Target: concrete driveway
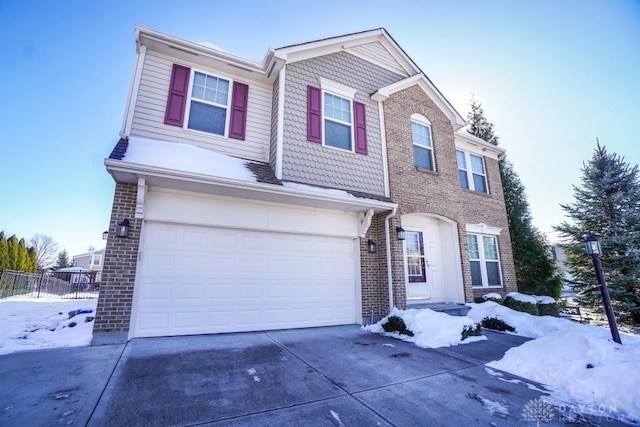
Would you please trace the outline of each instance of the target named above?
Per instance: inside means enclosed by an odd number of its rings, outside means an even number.
[[[544,393],[506,374],[501,377],[488,373],[483,364],[501,357],[507,349],[524,341],[521,337],[486,332],[490,340],[441,349],[420,349],[411,344],[365,332],[354,326],[348,326],[253,333],[132,340],[125,346],[109,346],[17,353],[0,357],[0,401],[0,425],[87,425],[91,426],[286,425],[368,426],[373,425],[415,426],[420,425],[522,425],[524,406]],[[560,424],[558,418],[546,425]]]

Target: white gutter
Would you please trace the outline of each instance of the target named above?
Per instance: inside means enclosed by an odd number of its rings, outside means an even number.
[[[120,137],[124,137],[130,135],[132,124],[135,107],[137,100],[143,65],[146,54],[146,46],[144,45],[137,48],[136,59],[128,100],[123,121]],[[136,43],[138,46],[138,42],[136,39]]]
[[[385,196],[390,198],[390,191],[389,174],[388,165],[387,148],[386,133],[384,112],[383,103],[382,101],[378,101],[378,105],[380,125],[382,148],[383,173],[384,185]]]
[[[278,91],[277,110],[276,145],[276,152],[274,173],[277,179],[282,179],[283,171],[283,143],[284,121],[285,84],[285,67],[283,66],[279,73]]]
[[[387,262],[388,282],[389,304],[389,311],[390,313],[394,306],[393,295],[393,279],[392,270],[391,253],[390,238],[389,221],[392,217],[396,216],[397,211],[397,207],[393,207],[391,212],[385,219],[385,232],[386,248]]]

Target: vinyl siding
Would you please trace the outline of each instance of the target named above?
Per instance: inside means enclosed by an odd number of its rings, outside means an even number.
[[[269,145],[271,129],[271,111],[272,91],[271,87],[240,79],[238,81],[249,84],[249,94],[245,140],[241,141],[181,128],[164,124],[164,117],[173,61],[170,57],[148,50],[144,61],[138,93],[132,122],[131,135],[175,142],[189,143],[200,147],[212,149],[231,156],[265,162],[269,160]],[[196,64],[179,61],[180,64],[217,75],[216,71],[207,69]],[[226,77],[234,78],[234,76],[222,75]]]
[[[384,196],[384,170],[380,132],[380,120],[377,103],[370,99],[370,95],[380,88],[402,79],[403,77],[348,53],[341,52],[286,65],[286,72],[285,95],[283,157],[283,179],[358,191]],[[367,155],[346,152],[330,148],[307,140],[307,85],[319,87],[321,77],[331,80],[356,89],[355,100],[365,104],[367,129],[368,149]]]
[[[369,58],[378,62],[388,69],[400,75],[406,75],[406,74],[400,65],[396,60],[380,42],[374,42],[352,47],[346,51],[355,55],[363,57],[364,59]]]
[[[279,76],[275,81],[273,85],[272,103],[271,116],[271,128],[270,149],[270,153],[269,162],[271,166],[274,171],[276,170],[277,140],[278,107],[279,85]]]

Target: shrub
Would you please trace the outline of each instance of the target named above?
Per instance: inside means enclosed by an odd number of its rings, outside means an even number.
[[[515,332],[515,328],[510,325],[502,320],[494,317],[492,318],[486,317],[481,321],[481,326],[485,328],[498,331],[502,331]]]
[[[504,303],[505,306],[514,310],[527,313],[534,315],[539,315],[537,304],[535,298],[523,294],[515,293],[511,293],[506,296]]]
[[[383,329],[388,333],[393,332],[397,332],[404,335],[410,336],[414,336],[414,333],[410,330],[408,330],[405,323],[402,318],[396,316],[392,316],[388,318],[387,322],[382,325]]]
[[[559,304],[551,297],[543,296],[536,297],[537,302],[537,306],[540,316],[547,315],[559,317],[560,309]]]
[[[487,301],[491,301],[495,302],[499,304],[503,304],[503,302],[502,298],[499,294],[495,293],[490,293],[483,295],[474,299],[474,302],[478,303],[482,303]]]
[[[482,328],[480,324],[475,324],[477,325],[468,325],[464,326],[461,334],[462,338],[461,340],[464,340],[472,336],[481,336],[482,334]]]

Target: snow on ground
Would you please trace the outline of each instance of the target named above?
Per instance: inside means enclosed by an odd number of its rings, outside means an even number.
[[[501,360],[488,363],[487,366],[514,374],[546,385],[551,391],[551,400],[557,405],[571,405],[574,412],[606,417],[610,416],[631,422],[640,420],[640,369],[637,364],[640,359],[640,336],[621,334],[622,345],[612,342],[610,330],[598,326],[582,324],[565,319],[548,316],[536,316],[511,310],[494,302],[487,302],[480,304],[469,304],[472,308],[467,316],[479,323],[484,317],[496,317],[516,328],[516,334],[536,339],[509,350]]]
[[[75,300],[48,298],[19,298],[15,297],[0,300],[0,319],[2,319],[2,328],[0,328],[0,354],[7,354],[21,351],[38,349],[89,345],[91,341],[94,321],[86,322],[87,317],[94,317],[97,301],[96,299],[89,299]],[[78,314],[69,320],[69,311],[92,310],[91,313]]]
[[[385,335],[413,343],[422,348],[433,348],[449,346],[465,343],[473,342],[487,339],[483,336],[473,336],[461,341],[461,335],[462,331],[465,326],[475,326],[474,322],[467,317],[453,316],[427,309],[415,309],[401,310],[394,307],[390,314],[377,323],[363,327],[364,330]],[[396,332],[390,333],[385,332],[382,326],[392,316],[397,316],[402,318],[407,328],[414,333],[413,337],[402,335]]]

